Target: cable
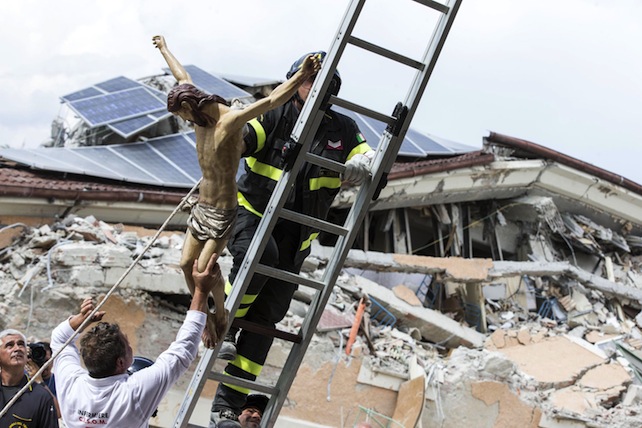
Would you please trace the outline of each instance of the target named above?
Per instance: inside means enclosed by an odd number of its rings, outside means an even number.
[[[4,416],[12,405],[16,402],[25,391],[30,388],[36,378],[41,375],[44,370],[51,365],[56,357],[61,353],[64,348],[70,344],[87,325],[91,323],[94,316],[104,304],[135,266],[160,235],[167,226],[169,222],[183,206],[200,185],[202,177],[181,201],[161,226],[156,233],[132,263],[128,269],[124,272],[101,301],[96,306],[74,333],[52,357],[42,365],[35,375],[31,378],[23,388],[14,395],[0,412],[0,418]]]

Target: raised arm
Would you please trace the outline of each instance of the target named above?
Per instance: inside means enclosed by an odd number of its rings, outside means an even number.
[[[182,65],[174,56],[168,48],[163,36],[157,35],[152,38],[154,46],[158,48],[168,65],[173,75],[179,84],[188,83],[193,83],[190,76]]]
[[[73,330],[77,330],[95,308],[92,298],[85,298],[81,304],[80,312],[69,319],[69,324]],[[93,316],[91,322],[96,322],[102,320],[103,316],[105,315],[105,311],[97,311]],[[86,328],[89,324],[83,326]]]
[[[275,88],[270,95],[251,104],[243,110],[235,110],[225,116],[222,120],[229,120],[233,128],[240,128],[248,121],[266,112],[282,105],[289,100],[306,80],[317,73],[322,68],[318,58],[313,55],[308,55],[305,59],[301,67],[292,77]]]

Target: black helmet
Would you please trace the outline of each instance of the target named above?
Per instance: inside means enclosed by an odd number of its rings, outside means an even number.
[[[134,356],[132,364],[127,370],[127,374],[131,375],[136,372],[150,366],[154,363],[153,361],[147,358],[138,356]]]
[[[286,77],[288,79],[290,78],[302,67],[304,59],[309,55],[313,55],[318,57],[321,64],[323,63],[324,59],[327,55],[325,51],[317,51],[308,53],[302,56],[296,61],[292,65],[289,71],[287,72]],[[332,81],[333,82],[329,88],[329,92],[334,95],[338,94],[342,81],[338,70],[335,69]]]

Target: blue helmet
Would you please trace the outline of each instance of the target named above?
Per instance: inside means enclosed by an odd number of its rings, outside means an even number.
[[[322,64],[324,59],[327,55],[325,51],[317,51],[308,53],[302,56],[297,60],[293,63],[286,75],[287,80],[290,78],[302,67],[304,59],[309,55],[314,55],[318,57],[321,64]],[[331,85],[329,89],[329,92],[334,95],[338,94],[342,81],[338,70],[335,69]]]
[[[133,359],[132,365],[127,369],[127,374],[131,376],[131,375],[152,365],[155,362],[145,357],[135,356]],[[155,409],[151,416],[152,418],[157,416],[158,413],[158,409]]]

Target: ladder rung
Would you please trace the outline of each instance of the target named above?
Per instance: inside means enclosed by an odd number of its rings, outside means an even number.
[[[209,379],[214,380],[221,382],[238,386],[244,388],[270,395],[278,394],[278,388],[269,385],[263,384],[257,382],[244,379],[218,372],[211,371],[208,377]]]
[[[425,64],[394,52],[356,37],[353,36],[349,38],[349,42],[353,45],[374,53],[390,59],[399,63],[403,64],[421,71],[423,71]]]
[[[383,114],[378,112],[359,105],[333,95],[328,98],[329,99],[328,103],[342,107],[354,112],[362,114],[390,125],[394,124],[396,119],[392,116]]]
[[[295,334],[251,322],[244,319],[235,319],[232,324],[233,327],[240,328],[258,334],[288,341],[294,343],[300,343],[303,337],[299,334]]]
[[[297,284],[305,285],[320,291],[324,289],[325,284],[319,281],[314,280],[295,274],[264,265],[258,264],[256,267],[256,272],[263,275],[282,280],[286,282]]]
[[[349,230],[335,224],[306,215],[294,212],[286,209],[282,209],[280,217],[294,222],[312,227],[319,230],[339,236],[346,236]]]
[[[304,155],[306,161],[308,162],[339,173],[343,174],[345,171],[345,165],[339,162],[334,161],[320,156],[309,152]]]
[[[419,3],[436,10],[445,14],[449,12],[450,8],[445,5],[435,1],[431,0],[413,0],[418,3]]]

